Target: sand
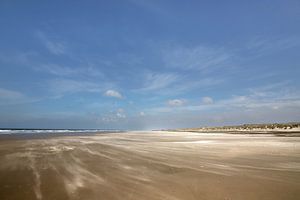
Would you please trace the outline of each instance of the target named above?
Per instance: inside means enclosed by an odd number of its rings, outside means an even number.
[[[74,136],[16,137],[0,137],[0,200],[20,199],[24,200],[39,199],[51,199],[116,200],[136,200],[153,199],[176,200],[180,199],[193,200],[233,200],[237,199],[248,200],[258,199],[262,200],[267,199],[273,200],[280,199],[300,199],[300,137],[278,137],[270,135],[245,135],[188,133],[182,132],[132,132]]]

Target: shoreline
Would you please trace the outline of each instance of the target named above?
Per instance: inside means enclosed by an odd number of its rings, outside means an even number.
[[[134,133],[146,133],[144,132],[151,133],[160,133],[158,132],[167,133],[196,133],[208,135],[218,134],[239,135],[259,136],[263,136],[290,137],[300,137],[300,131],[244,131],[221,131],[213,130],[215,131],[192,130],[178,130],[174,129],[176,130],[163,130],[141,131],[131,131],[109,132],[96,132],[74,133],[54,133],[56,132],[50,133],[28,133],[0,134],[0,143],[3,142],[10,140],[12,141],[16,140],[40,140],[60,138],[77,137],[89,137],[105,135],[121,134]]]

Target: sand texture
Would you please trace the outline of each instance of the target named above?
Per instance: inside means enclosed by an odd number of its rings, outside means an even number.
[[[116,133],[81,136],[71,136],[36,138],[24,137],[20,139],[14,138],[0,138],[0,200],[29,200],[33,199],[54,200],[78,199],[87,200],[143,200],[148,199],[159,200],[251,200],[257,199],[264,200],[285,200],[300,199],[300,137],[278,137],[270,135],[249,135],[209,134],[177,132],[136,132]]]

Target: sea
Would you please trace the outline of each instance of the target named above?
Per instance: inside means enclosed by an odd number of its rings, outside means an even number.
[[[5,135],[22,134],[52,134],[50,133],[57,134],[59,133],[64,134],[82,134],[87,133],[85,134],[98,133],[107,133],[122,132],[125,130],[107,129],[0,129],[0,135]]]

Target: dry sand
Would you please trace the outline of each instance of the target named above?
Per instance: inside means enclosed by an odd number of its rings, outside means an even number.
[[[284,200],[295,199],[300,199],[300,137],[279,137],[267,135],[241,135],[219,134],[207,134],[176,132],[128,132],[81,136],[46,137],[42,138],[27,137],[19,138],[0,138],[0,200],[57,199],[81,199],[85,200],[96,199],[112,200],[116,199],[125,200],[163,199],[170,200],[184,199],[189,200],[207,199],[212,200],[241,200],[266,199],[273,200],[280,199]]]

